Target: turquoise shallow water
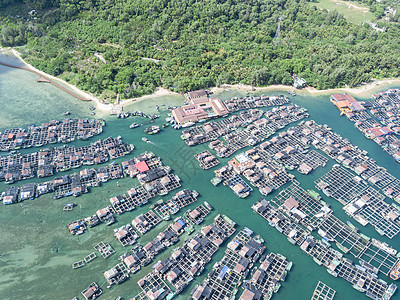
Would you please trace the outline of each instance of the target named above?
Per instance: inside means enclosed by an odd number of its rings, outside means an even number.
[[[125,249],[113,238],[112,229],[127,223],[139,214],[148,210],[150,205],[161,198],[152,199],[149,204],[118,217],[118,223],[109,227],[101,225],[91,229],[81,236],[71,236],[67,230],[66,223],[89,215],[109,204],[109,198],[125,192],[137,184],[136,180],[126,178],[119,181],[119,188],[114,181],[92,189],[90,193],[72,200],[79,205],[71,212],[62,212],[62,206],[73,199],[54,200],[49,196],[43,196],[33,201],[25,201],[22,205],[0,206],[0,299],[71,299],[76,296],[91,282],[96,281],[106,290],[101,299],[114,299],[119,296],[128,299],[140,292],[136,282],[151,270],[151,264],[131,277],[127,282],[108,290],[102,273],[119,262],[118,257]],[[238,229],[247,226],[265,239],[267,251],[280,252],[295,264],[275,299],[309,299],[319,279],[337,291],[336,299],[368,299],[365,295],[356,291],[345,280],[332,277],[324,268],[317,265],[297,247],[291,245],[285,237],[272,228],[259,216],[252,212],[251,205],[262,196],[256,192],[246,199],[239,199],[225,186],[213,187],[210,182],[214,172],[201,170],[193,157],[195,153],[207,149],[207,144],[189,148],[179,139],[181,132],[168,128],[161,133],[151,137],[154,145],[141,142],[142,128],[128,129],[132,122],[140,123],[146,120],[138,118],[122,120],[100,114],[108,122],[99,138],[121,135],[125,142],[134,144],[136,148],[130,157],[149,150],[160,156],[165,164],[171,166],[182,180],[184,188],[196,189],[201,195],[198,201],[187,208],[193,208],[206,199],[216,209],[205,220],[209,224],[217,213],[226,214],[238,223]],[[81,102],[49,85],[36,83],[36,76],[29,73],[0,66],[0,131],[11,126],[26,126],[33,123],[38,124],[53,119],[62,119],[64,111],[71,110],[71,117],[92,117],[88,108],[93,104]],[[400,165],[396,163],[373,142],[367,139],[345,118],[341,116],[329,101],[329,96],[306,96],[298,95],[291,100],[308,109],[312,119],[320,123],[327,123],[332,129],[367,151],[382,166],[398,177],[400,173]],[[81,269],[73,270],[71,264],[94,251],[93,246],[100,241],[110,242],[117,252],[106,260],[99,257]],[[156,99],[151,99],[130,105],[127,110],[153,111],[155,104],[175,105],[183,102],[183,97],[165,97]],[[324,168],[319,168],[307,177],[293,172],[305,189],[314,187],[313,181],[330,169],[332,161]],[[387,242],[400,250],[400,237],[390,240],[380,236],[368,225],[360,232]],[[336,215],[343,220],[350,220],[339,204],[332,199],[324,199],[331,204]],[[142,239],[141,243],[148,241],[168,225],[164,221]],[[212,262],[195,282],[201,282],[214,262],[223,257],[224,247],[215,256]],[[233,90],[218,96],[223,99],[245,94]],[[155,261],[169,257],[171,248],[156,256]],[[193,285],[177,298],[186,299]],[[162,114],[166,115],[165,106],[160,106]],[[391,299],[400,299],[399,292]],[[5,189],[5,183],[0,183],[1,190]],[[11,59],[3,56],[2,60],[8,61]],[[163,124],[162,118],[155,124]],[[228,159],[222,159],[221,163],[226,163]],[[171,194],[163,198],[168,199]]]

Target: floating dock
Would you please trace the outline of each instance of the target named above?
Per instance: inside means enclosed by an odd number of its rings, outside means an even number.
[[[0,133],[0,151],[4,151],[17,150],[22,148],[39,147],[49,144],[56,143],[68,143],[77,139],[85,140],[101,133],[105,124],[104,120],[98,119],[99,120],[77,119],[66,119],[62,121],[52,120],[39,126],[33,125],[29,126],[28,129],[20,128],[13,128],[7,129],[2,133]]]
[[[100,253],[103,258],[107,258],[115,252],[115,251],[111,246],[109,243],[100,242],[94,246],[94,249],[100,252]]]
[[[318,241],[311,235],[307,228],[299,227],[291,229],[287,227],[285,231],[281,230],[281,226],[289,227],[294,224],[295,216],[285,213],[281,213],[269,202],[261,198],[252,208],[255,212],[259,214],[273,227],[288,237],[295,230],[295,236],[306,236],[306,238],[296,244],[306,253],[319,265],[324,265],[327,269],[328,273],[335,277],[340,277],[346,280],[355,288],[361,292],[365,292],[365,295],[373,299],[380,298],[390,299],[397,287],[393,284],[389,286],[385,281],[381,280],[371,268],[353,265],[351,261],[343,257],[343,254],[322,242]],[[280,202],[275,200],[274,203]]]
[[[313,293],[311,300],[333,300],[336,293],[336,291],[331,288],[327,285],[320,281],[319,281]]]
[[[220,164],[219,160],[207,150],[205,151],[204,151],[194,155],[195,159],[199,162],[200,167],[205,170],[212,168]]]

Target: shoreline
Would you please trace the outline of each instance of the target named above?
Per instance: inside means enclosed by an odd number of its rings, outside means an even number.
[[[96,97],[91,93],[84,91],[62,79],[44,72],[34,67],[23,59],[18,51],[14,49],[0,48],[6,50],[10,50],[12,54],[28,68],[35,71],[43,76],[59,82],[65,85],[73,91],[80,95],[89,99],[95,102],[98,110],[105,112],[110,112],[116,106],[120,106],[124,107],[127,105],[135,103],[151,98],[155,98],[165,96],[176,96],[181,94],[177,93],[161,87],[156,88],[156,91],[151,94],[145,95],[140,97],[121,100],[119,104],[106,104],[102,102],[102,100]]]
[[[210,89],[214,94],[218,94],[228,89],[233,89],[250,92],[277,91],[296,91],[296,93],[304,95],[308,94],[312,96],[319,95],[339,93],[346,93],[351,94],[362,97],[369,97],[375,92],[389,88],[390,85],[396,84],[400,85],[400,79],[394,78],[396,79],[391,79],[373,80],[369,83],[366,84],[359,87],[351,88],[348,87],[344,88],[336,88],[332,89],[318,90],[313,87],[307,87],[300,89],[296,89],[292,86],[282,85],[272,85],[265,87],[255,87],[247,85],[239,84],[230,85],[228,84],[224,84],[219,87],[214,87]]]
[[[264,87],[254,87],[249,85],[239,84],[224,84],[218,87],[213,87],[209,89],[213,94],[217,95],[223,92],[227,89],[232,89],[249,92],[278,91],[291,91],[295,90],[298,94],[314,96],[319,95],[338,93],[347,93],[362,97],[370,97],[372,93],[387,89],[391,85],[397,84],[400,85],[400,78],[395,78],[389,79],[372,80],[368,83],[358,87],[352,88],[349,87],[319,90],[313,87],[307,87],[300,89],[296,89],[292,86],[278,84],[280,85],[272,85]],[[156,98],[166,96],[177,96],[182,94],[175,92],[169,90],[161,87],[157,87],[154,93],[139,97],[121,100],[119,104],[106,104],[102,102],[102,100],[96,97],[91,93],[84,91],[60,78],[46,73],[32,66],[23,59],[18,51],[13,48],[0,48],[4,51],[10,50],[13,55],[17,58],[27,67],[39,73],[44,76],[63,84],[76,93],[95,102],[98,110],[105,112],[111,112],[112,109],[117,106],[124,107],[131,104],[137,103],[150,98]]]
[[[18,51],[12,48],[11,49],[12,54],[18,58],[26,67],[35,71],[45,77],[47,77],[53,80],[63,84],[65,85],[73,91],[78,94],[91,100],[95,102],[96,104],[97,109],[101,110],[102,111],[110,111],[111,107],[106,104],[102,103],[102,101],[90,93],[81,90],[75,86],[57,77],[44,72],[34,67],[23,59]]]

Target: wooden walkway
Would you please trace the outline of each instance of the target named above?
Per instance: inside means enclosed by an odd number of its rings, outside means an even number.
[[[20,69],[28,71],[35,74],[39,76],[39,79],[37,79],[37,82],[43,82],[50,83],[60,89],[78,99],[82,101],[93,101],[90,99],[88,99],[62,86],[56,82],[36,71],[27,67],[17,66],[1,62],[0,61],[0,65],[6,66],[8,67]]]

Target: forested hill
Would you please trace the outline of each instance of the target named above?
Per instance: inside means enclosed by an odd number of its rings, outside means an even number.
[[[313,4],[304,0],[57,0],[0,0],[1,22],[0,43],[4,46],[24,45],[21,50],[28,61],[43,71],[60,76],[83,89],[111,99],[118,91],[123,98],[151,93],[159,85],[179,92],[228,83],[243,83],[258,86],[281,83],[292,84],[291,74],[295,73],[306,79],[309,85],[322,89],[346,85],[353,86],[372,78],[399,77],[400,55],[400,29],[398,23],[386,23],[386,32],[379,32],[367,24],[361,26],[350,23],[335,11],[318,10]],[[274,40],[280,17],[281,22],[279,38]]]

